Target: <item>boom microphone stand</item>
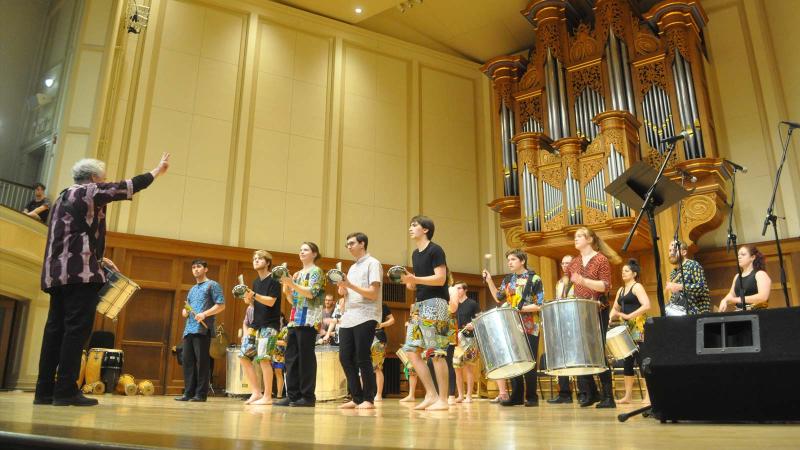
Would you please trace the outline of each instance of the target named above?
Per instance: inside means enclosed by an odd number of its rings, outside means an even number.
[[[777,171],[770,202],[767,211],[767,215],[762,230],[762,236],[765,236],[767,228],[771,224],[773,229],[779,262],[781,283],[787,308],[791,306],[788,291],[785,269],[777,226],[777,217],[774,213],[774,208],[775,200],[780,178],[787,154],[788,146],[794,128],[798,127],[798,124],[783,122],[788,124],[789,128],[787,132],[787,138],[785,142],[781,139],[783,145],[781,161]]]

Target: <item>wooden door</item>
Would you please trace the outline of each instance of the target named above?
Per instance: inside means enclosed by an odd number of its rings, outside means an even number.
[[[118,341],[124,353],[123,372],[133,375],[137,382],[144,379],[152,381],[156,394],[165,393],[166,369],[167,360],[171,357],[170,352],[169,341],[174,308],[173,306],[174,292],[170,291],[150,289],[142,289],[134,296],[126,306],[121,329],[121,337]]]

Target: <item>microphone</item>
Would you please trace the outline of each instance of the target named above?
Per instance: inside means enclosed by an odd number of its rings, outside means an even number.
[[[692,175],[692,174],[685,170],[681,168],[675,166],[675,170],[685,179],[691,183],[696,183],[697,181],[697,177]]]
[[[742,166],[731,161],[726,159],[723,159],[724,162],[728,164],[736,170],[737,170],[743,173],[747,173],[748,171],[747,167],[743,166]]]
[[[694,129],[689,128],[684,130],[677,134],[670,137],[664,138],[659,140],[659,143],[673,143],[679,140],[690,138],[694,135]]]
[[[787,121],[783,121],[780,123],[788,125],[790,129],[799,128],[800,128],[800,123]]]

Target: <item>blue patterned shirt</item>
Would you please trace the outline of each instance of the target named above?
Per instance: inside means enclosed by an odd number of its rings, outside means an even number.
[[[207,280],[193,286],[187,294],[187,301],[195,313],[201,313],[214,306],[214,304],[224,304],[224,298],[220,284],[212,280]],[[208,327],[207,329],[194,319],[194,314],[190,313],[186,320],[183,336],[190,334],[207,334],[210,329],[213,333],[215,316],[207,317],[204,321]]]

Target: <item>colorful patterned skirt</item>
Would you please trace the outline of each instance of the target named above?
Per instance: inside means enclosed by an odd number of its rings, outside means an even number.
[[[383,365],[385,357],[385,344],[376,338],[374,338],[371,348],[371,357],[373,369],[378,370],[382,370]]]
[[[435,356],[445,357],[447,353],[447,348],[454,336],[455,330],[451,316],[448,309],[448,302],[441,298],[432,298],[414,304],[411,309],[411,316],[403,350],[411,353],[421,348],[421,357],[425,359]]]

